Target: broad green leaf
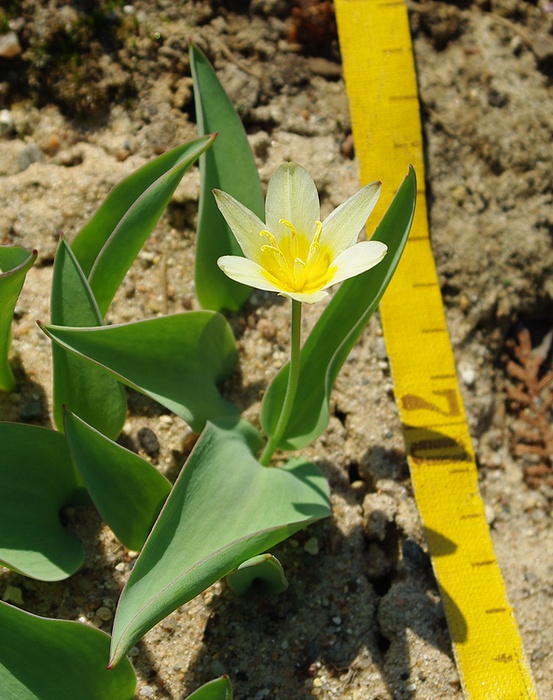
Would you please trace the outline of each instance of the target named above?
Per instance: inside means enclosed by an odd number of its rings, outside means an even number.
[[[222,316],[209,310],[171,315],[122,325],[86,329],[47,325],[40,326],[49,336],[63,347],[91,360],[111,371],[124,383],[151,397],[181,417],[197,432],[201,432],[207,420],[220,416],[238,415],[238,408],[221,397],[216,384],[229,376],[236,362],[236,347],[230,328]]]
[[[77,413],[94,427],[107,436],[115,438],[121,430],[126,418],[126,399],[123,386],[110,374],[101,368],[82,359],[53,343],[52,351],[53,361],[53,410],[56,427],[63,432],[63,406]],[[68,245],[62,237],[58,248],[54,266],[51,299],[51,323],[65,326],[101,326],[102,319],[88,283]]]
[[[199,688],[190,695],[186,700],[233,700],[232,687],[228,676],[224,676],[210,681]]]
[[[70,245],[84,273],[88,279],[102,315],[106,312],[121,282],[170,200],[172,195],[183,176],[200,155],[215,140],[215,134],[197,139],[165,153],[133,173],[113,189],[92,219],[79,233]]]
[[[65,434],[72,457],[91,498],[103,519],[127,548],[137,551],[141,549],[171,488],[169,481],[153,466],[140,457],[107,438],[75,415],[68,411],[65,416]]]
[[[0,390],[11,391],[15,388],[16,382],[8,361],[8,355],[11,343],[11,328],[13,317],[13,313],[27,273],[34,263],[37,256],[37,251],[31,251],[18,246],[0,246]]]
[[[42,618],[0,601],[0,681],[2,700],[87,700],[133,700],[136,684],[136,677],[128,660],[124,659],[117,669],[110,670],[106,668],[110,639],[106,633],[84,624],[72,621]]]
[[[288,587],[288,583],[284,574],[283,568],[278,559],[269,553],[265,553],[254,557],[244,562],[234,571],[229,574],[226,578],[229,588],[238,595],[244,595],[252,586],[255,582],[260,583],[267,593],[276,594],[282,592]]]
[[[373,269],[342,283],[316,324],[302,348],[299,384],[290,420],[279,447],[286,450],[300,449],[315,440],[328,426],[330,394],[337,376],[350,351],[374,312],[392,277],[403,251],[413,219],[416,195],[416,180],[415,171],[411,168],[371,240],[382,241],[388,245],[388,253],[382,262]],[[289,365],[287,364],[276,375],[264,397],[261,414],[261,423],[266,435],[272,435],[276,427],[286,389]]]
[[[241,250],[216,205],[212,192],[213,188],[219,188],[232,195],[264,220],[264,204],[260,181],[255,162],[242,123],[210,64],[198,48],[191,44],[189,51],[194,88],[197,124],[200,135],[217,131],[218,137],[212,148],[204,152],[200,159],[201,182],[196,250],[195,277],[196,292],[199,302],[204,308],[216,310],[227,309],[233,311],[240,309],[250,294],[250,288],[235,282],[226,276],[217,265],[217,259],[224,255],[243,255]]]
[[[233,570],[246,560],[261,553],[310,523],[330,514],[327,482],[316,466],[299,459],[292,460],[282,468],[263,468],[252,455],[260,446],[260,436],[252,426],[243,422],[223,421],[217,424],[208,423],[177,480],[137,561],[121,597],[115,618],[112,648],[112,663],[116,663],[143,634],[172,611]]]
[[[46,581],[58,581],[66,578],[79,569],[84,559],[84,553],[80,542],[61,525],[60,511],[64,505],[84,503],[84,490],[74,467],[63,435],[54,431],[35,426],[12,423],[0,423],[0,492],[2,496],[2,506],[0,510],[0,563],[27,576]]]

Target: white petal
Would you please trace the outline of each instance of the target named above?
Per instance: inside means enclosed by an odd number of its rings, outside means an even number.
[[[298,293],[280,292],[280,295],[296,300],[300,302],[311,304],[315,303],[321,300],[328,295],[328,292],[320,290],[310,293]]]
[[[326,244],[334,250],[336,255],[341,253],[354,243],[378,200],[381,186],[381,182],[374,182],[364,187],[335,209],[323,222],[321,244]]]
[[[226,275],[237,282],[262,290],[280,293],[282,292],[281,288],[271,283],[267,278],[263,272],[263,268],[255,262],[251,260],[237,256],[222,256],[217,260],[217,264]]]
[[[244,254],[248,258],[252,260],[257,260],[259,256],[261,247],[267,241],[260,236],[260,231],[265,229],[265,224],[250,210],[227,193],[220,190],[214,189],[213,193],[218,207],[232,231]]]
[[[376,265],[385,257],[387,250],[387,245],[378,241],[363,241],[352,246],[339,255],[332,264],[338,268],[332,280],[325,287],[327,287],[360,274],[370,269]]]
[[[269,183],[266,200],[266,225],[268,230],[278,238],[285,234],[289,234],[289,230],[279,223],[279,219],[285,219],[294,225],[299,233],[303,233],[311,239],[316,230],[316,222],[320,217],[320,209],[318,193],[314,181],[306,170],[296,163],[284,163],[276,170]]]

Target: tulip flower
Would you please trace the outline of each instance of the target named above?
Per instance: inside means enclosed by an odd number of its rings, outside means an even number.
[[[314,303],[325,297],[330,286],[369,270],[383,259],[388,247],[380,241],[356,241],[379,197],[381,182],[374,182],[364,187],[334,210],[324,221],[320,221],[320,203],[315,183],[307,171],[295,162],[281,164],[269,182],[265,206],[265,222],[229,194],[217,189],[213,190],[217,205],[239,244],[245,257],[226,255],[218,259],[218,265],[231,279],[249,286],[273,292],[292,299],[291,353],[287,388],[277,426],[268,441],[259,460],[261,464],[268,466],[290,417],[298,384],[300,364],[301,303]]]
[[[219,258],[218,265],[232,280],[260,289],[274,292],[300,302],[313,303],[325,297],[330,286],[357,275],[373,267],[383,259],[387,250],[386,244],[376,241],[356,242],[360,232],[378,199],[381,183],[375,182],[364,187],[334,210],[325,220],[321,222],[319,198],[314,181],[303,167],[295,163],[284,163],[275,172],[269,184],[266,201],[265,223],[255,214],[231,196],[220,190],[213,190],[217,205],[239,244],[245,257],[228,255]]]

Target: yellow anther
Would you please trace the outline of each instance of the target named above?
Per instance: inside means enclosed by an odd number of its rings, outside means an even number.
[[[282,251],[277,246],[269,245],[262,245],[261,247],[261,251],[266,252],[270,252],[277,256],[285,257]]]
[[[316,221],[316,231],[313,237],[312,244],[316,244],[317,245],[319,244],[322,233],[322,231],[323,225],[321,221]]]
[[[316,221],[316,230],[309,248],[309,259],[313,257],[319,253],[321,248],[320,244],[320,240],[322,233],[322,221]]]
[[[285,219],[281,219],[280,218],[279,223],[284,225],[288,228],[289,228],[292,233],[293,237],[298,235],[296,227],[289,221]]]
[[[275,248],[278,248],[277,240],[273,234],[267,230],[261,230],[259,233],[260,236],[263,236],[268,238],[271,246]]]
[[[323,226],[321,221],[315,221],[316,228],[311,241],[289,221],[285,219],[280,219],[279,223],[289,228],[290,234],[281,235],[279,239],[267,230],[260,231],[260,235],[268,238],[268,243],[260,247],[263,255],[262,265],[272,280],[277,280],[284,290],[296,292],[307,292],[331,279],[335,269],[330,267],[330,258],[326,249],[320,242],[322,235]]]

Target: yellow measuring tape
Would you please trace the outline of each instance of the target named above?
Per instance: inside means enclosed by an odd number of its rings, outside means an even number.
[[[348,92],[356,154],[360,164],[362,184],[378,179],[384,182],[379,210],[373,215],[377,221],[393,199],[392,187],[399,186],[410,162],[416,169],[419,188],[416,215],[404,255],[380,308],[416,500],[424,527],[450,630],[457,665],[465,697],[475,700],[536,699],[537,694],[491,541],[478,488],[477,473],[445,319],[438,279],[429,239],[424,184],[425,180],[418,95],[405,0],[334,0],[346,87]]]

